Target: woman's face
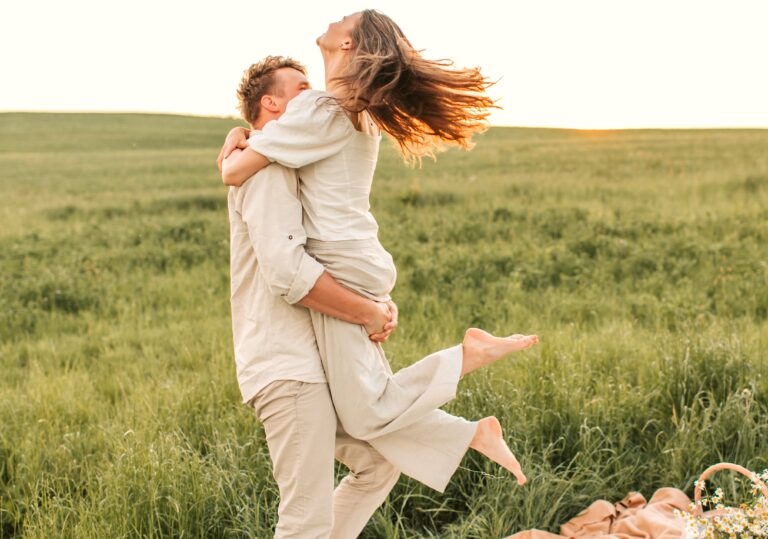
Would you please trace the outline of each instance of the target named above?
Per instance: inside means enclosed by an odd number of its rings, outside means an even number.
[[[352,46],[352,34],[362,16],[362,12],[357,12],[352,14],[345,16],[340,20],[335,22],[330,23],[326,32],[317,39],[317,45],[328,50],[349,50]]]

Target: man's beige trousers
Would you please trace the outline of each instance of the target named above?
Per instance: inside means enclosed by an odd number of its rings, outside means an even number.
[[[273,466],[273,473],[279,488],[280,501],[274,538],[331,539],[354,539],[359,535],[374,512],[383,502],[399,477],[399,471],[367,443],[350,437],[337,422],[328,387],[326,383],[307,383],[289,380],[279,380],[265,387],[252,401],[256,414],[263,425]],[[334,490],[334,456],[351,471]]]

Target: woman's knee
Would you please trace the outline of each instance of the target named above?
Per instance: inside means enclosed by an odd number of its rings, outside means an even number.
[[[343,428],[350,436],[359,440],[366,440],[380,435],[379,431],[382,426],[382,422],[378,420],[376,410],[363,405],[355,409],[342,410],[337,407],[338,418]]]

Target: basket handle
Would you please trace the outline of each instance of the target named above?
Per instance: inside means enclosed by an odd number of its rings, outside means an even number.
[[[701,502],[702,491],[701,486],[705,480],[715,472],[723,470],[731,470],[740,473],[750,479],[753,483],[759,487],[763,495],[768,499],[768,488],[763,481],[761,481],[757,475],[744,467],[730,463],[718,463],[707,468],[700,476],[694,491],[695,503],[695,507],[694,514],[700,517],[703,513],[703,508]]]

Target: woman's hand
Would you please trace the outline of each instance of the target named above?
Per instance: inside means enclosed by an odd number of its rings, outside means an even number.
[[[366,325],[366,330],[369,331],[369,338],[373,341],[379,343],[385,342],[398,325],[398,314],[399,314],[397,306],[393,301],[390,301],[385,304],[378,304],[387,309],[388,313],[388,318],[380,331],[373,330],[372,334]]]
[[[248,147],[248,137],[249,131],[243,127],[236,127],[231,129],[226,138],[223,146],[217,159],[217,165],[220,172],[222,171],[222,163],[236,148],[244,149]]]

